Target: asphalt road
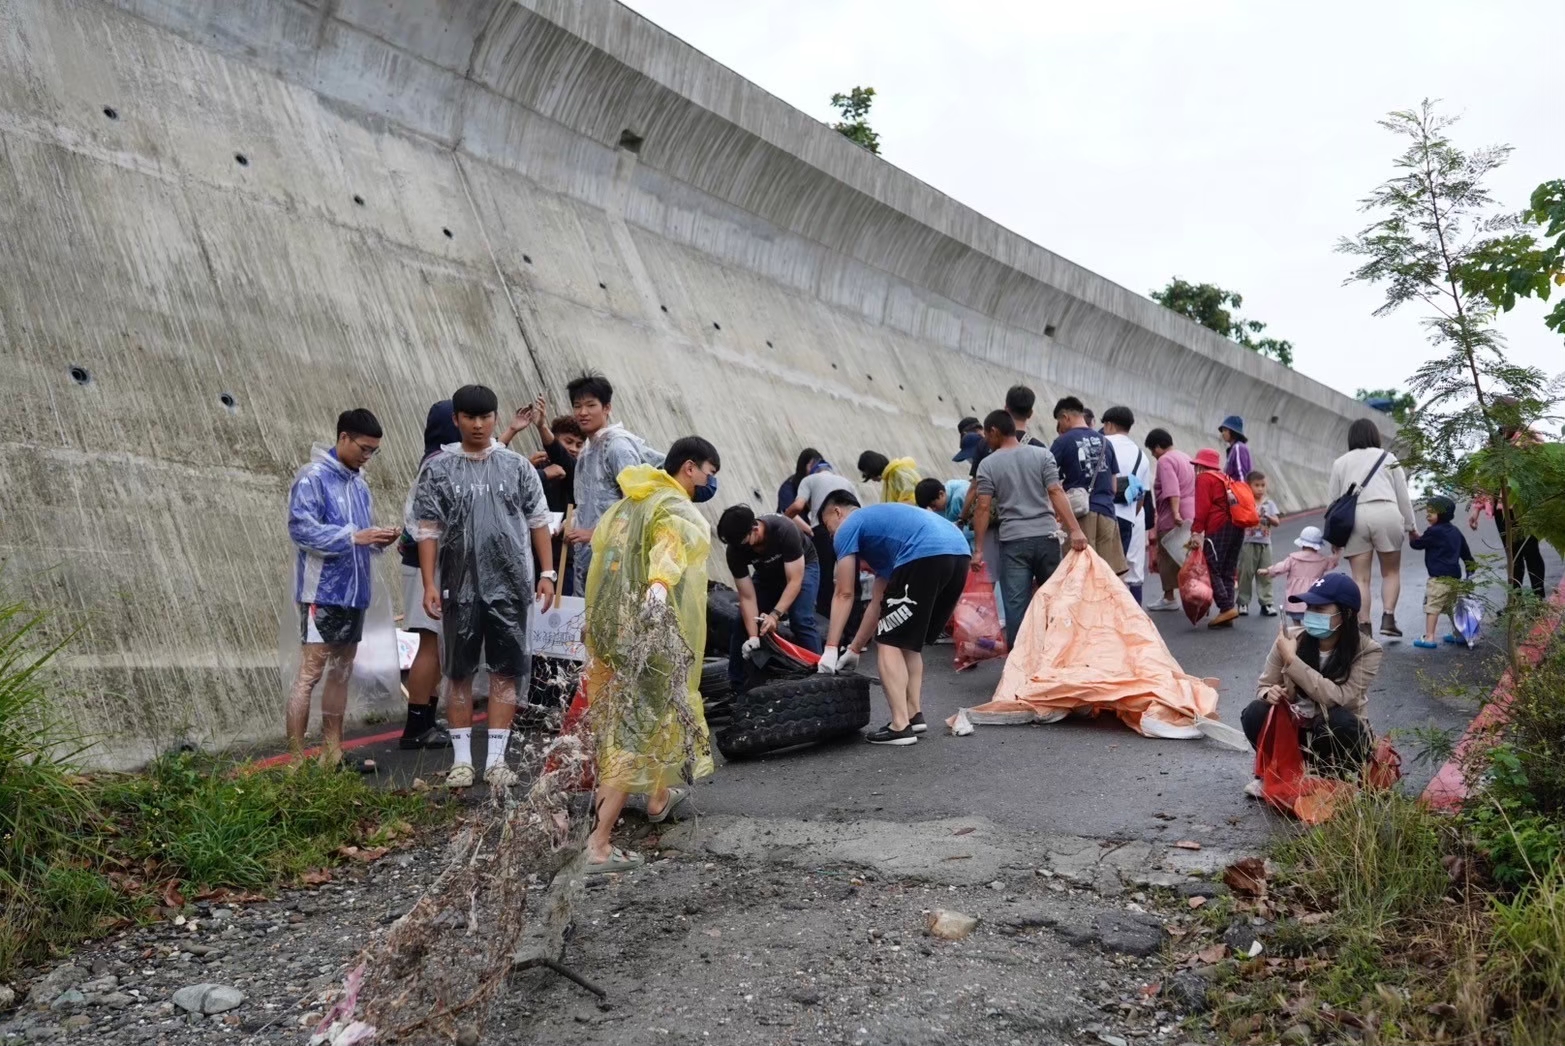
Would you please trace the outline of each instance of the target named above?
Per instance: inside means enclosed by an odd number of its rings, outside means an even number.
[[[926,650],[925,712],[933,728],[920,744],[904,749],[851,742],[725,765],[699,785],[695,796],[697,811],[781,818],[917,820],[976,814],[1014,829],[1165,842],[1186,839],[1231,846],[1252,843],[1286,822],[1241,792],[1251,775],[1252,758],[1203,739],[1179,741],[1145,739],[1112,719],[1073,719],[1047,726],[979,726],[971,737],[950,737],[939,724],[948,714],[988,699],[1000,675],[1000,661],[990,661],[959,675],[952,670],[949,645]],[[1407,638],[1390,644],[1368,706],[1376,733],[1424,727],[1462,730],[1504,666],[1496,636],[1483,637],[1475,650],[1447,645],[1429,652],[1410,645],[1421,628],[1425,576],[1421,553],[1404,552],[1403,586],[1397,616]],[[1219,679],[1219,718],[1234,725],[1252,693],[1278,623],[1253,613],[1227,632],[1189,625],[1181,612],[1152,614],[1175,657],[1190,674]],[[447,753],[404,753],[391,742],[355,752],[376,759],[382,773],[404,782],[415,775],[433,777],[448,764]],[[1419,746],[1412,737],[1398,739],[1409,789],[1420,790],[1437,768],[1417,761]],[[1314,517],[1285,522],[1274,535],[1275,555],[1293,551],[1292,540]],[[1487,522],[1469,539],[1476,554],[1499,549],[1498,537]],[[1560,561],[1548,552],[1550,591],[1560,581]],[[883,696],[875,688],[874,726],[887,717]],[[482,731],[475,738],[475,756],[481,761]],[[1379,576],[1374,585],[1378,623]]]

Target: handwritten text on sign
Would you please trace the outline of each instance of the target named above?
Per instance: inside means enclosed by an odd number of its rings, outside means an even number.
[[[565,596],[551,609],[539,610],[536,606],[530,617],[530,632],[532,651],[535,656],[553,657],[581,662],[585,660],[585,647],[582,639],[585,625],[585,600],[580,597]]]

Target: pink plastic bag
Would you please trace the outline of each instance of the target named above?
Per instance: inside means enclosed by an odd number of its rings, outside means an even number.
[[[1203,548],[1199,546],[1189,553],[1179,572],[1178,579],[1180,596],[1185,614],[1192,624],[1197,623],[1208,614],[1214,599],[1209,570]]]
[[[1004,630],[1000,623],[993,583],[985,568],[980,567],[970,571],[963,593],[952,615],[952,625],[956,647],[953,666],[960,672],[984,660],[1007,656],[1008,649]]]

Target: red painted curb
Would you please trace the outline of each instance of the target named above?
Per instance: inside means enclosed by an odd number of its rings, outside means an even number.
[[[345,752],[360,748],[384,743],[401,738],[403,731],[398,729],[393,731],[347,739],[342,742],[341,750]],[[292,759],[291,753],[284,752],[276,755],[253,761],[249,766],[254,769],[263,769],[287,763]],[[303,758],[313,758],[321,752],[321,746],[315,746],[304,750]],[[487,722],[487,712],[476,712],[473,717],[474,724]]]
[[[1455,810],[1467,796],[1467,782],[1461,766],[1473,746],[1483,744],[1488,733],[1504,722],[1508,706],[1512,699],[1515,681],[1512,669],[1508,667],[1491,694],[1491,698],[1469,725],[1451,758],[1444,764],[1422,793],[1420,800],[1432,808],[1442,810]],[[1537,665],[1565,613],[1565,578],[1548,601],[1554,609],[1536,624],[1520,648],[1521,655],[1528,665]]]

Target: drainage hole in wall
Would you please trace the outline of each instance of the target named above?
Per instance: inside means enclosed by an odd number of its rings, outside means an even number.
[[[874,379],[872,374],[866,374],[867,381],[868,380],[872,382]]]
[[[629,129],[623,129],[618,142],[618,147],[639,155],[644,139],[633,131]]]
[[[905,390],[904,386],[901,384],[898,385],[899,390]]]
[[[453,238],[453,233],[451,229],[444,226],[441,231],[444,236],[449,239]]]
[[[1276,424],[1279,420],[1279,416],[1273,414],[1270,418],[1270,424]]]
[[[111,120],[117,120],[119,115],[116,109],[109,106],[105,106],[102,111],[104,116]]]
[[[660,305],[660,310],[664,313],[668,313],[668,309],[666,305]]]
[[[831,365],[832,369],[838,369],[838,365],[836,363],[832,363]]]
[[[247,156],[242,153],[235,153],[234,158],[235,162],[240,166],[247,167],[250,162]]]
[[[365,202],[364,198],[358,194],[353,194],[352,201],[359,206],[364,206]]]
[[[937,395],[937,400],[941,402],[943,402],[943,395]]]
[[[721,330],[720,324],[714,321],[713,326],[715,330]]]
[[[235,409],[236,405],[236,399],[231,393],[225,392],[219,396],[219,401],[223,406],[231,411]]]
[[[606,283],[599,281],[598,285],[600,289],[606,290]]]
[[[769,349],[774,347],[772,341],[768,340],[765,344]]]
[[[69,369],[69,373],[73,381],[79,385],[85,386],[91,382],[92,378],[91,374],[86,368],[72,365]]]
[[[1055,336],[1056,330],[1055,325],[1049,324],[1044,327],[1044,335],[1051,338]]]
[[[762,495],[759,489],[752,489],[752,495],[755,499],[760,500],[762,499]]]
[[[522,257],[523,262],[530,265],[533,263],[531,257],[525,253]]]

